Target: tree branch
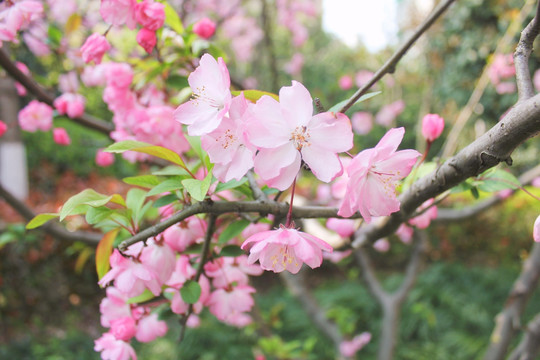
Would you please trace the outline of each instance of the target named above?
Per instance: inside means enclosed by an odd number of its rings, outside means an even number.
[[[507,298],[504,308],[495,318],[495,327],[490,338],[490,343],[483,360],[502,360],[505,356],[510,342],[520,326],[520,317],[524,310],[530,296],[537,286],[540,275],[540,243],[534,243],[532,250],[528,258],[523,264],[521,273],[514,283],[511,291]]]
[[[0,49],[0,66],[15,80],[20,83],[40,101],[45,103],[52,107],[53,107],[54,98],[50,95],[40,86],[33,80],[20,71],[11,60],[6,52],[2,49]],[[96,130],[109,136],[109,133],[114,130],[114,125],[84,113],[81,117],[71,118],[70,119],[86,127]]]
[[[517,346],[508,359],[511,360],[531,360],[536,359],[540,350],[540,314],[537,314],[528,324],[523,338],[519,345]]]
[[[383,218],[378,221],[360,228],[355,235],[352,247],[356,248],[391,234],[405,221],[411,216],[415,209],[428,199],[432,198],[457,185],[468,178],[479,174],[503,161],[511,164],[511,155],[515,148],[528,139],[540,133],[540,94],[535,96],[519,103],[498,123],[483,135],[463,149],[456,155],[448,160],[432,173],[418,180],[404,193],[399,197],[400,203],[400,210],[387,217]]]
[[[540,23],[539,19],[540,11],[540,2],[537,6],[537,10],[535,16],[523,31],[522,31],[520,39],[514,54],[514,61],[516,72],[516,80],[518,93],[520,101],[530,98],[534,95],[534,91],[529,68],[529,61],[530,55],[533,49],[533,43],[540,31]]]
[[[372,87],[377,82],[387,73],[393,73],[397,64],[401,59],[424,32],[426,32],[429,28],[444,12],[455,0],[446,0],[440,4],[409,38],[373,76],[370,81],[360,88],[338,112],[344,113],[360,99],[360,97],[366,93],[368,89]]]
[[[96,233],[84,232],[80,231],[74,232],[69,232],[64,228],[54,223],[49,222],[42,227],[44,231],[61,240],[74,242],[79,241],[95,246],[98,244],[101,239],[101,235]],[[35,217],[34,212],[25,204],[15,197],[0,184],[0,197],[4,199],[9,205],[28,221]]]

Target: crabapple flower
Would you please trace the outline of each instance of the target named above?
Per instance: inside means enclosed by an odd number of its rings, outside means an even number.
[[[430,224],[431,220],[436,218],[438,214],[437,206],[433,206],[434,200],[433,198],[423,203],[418,209],[418,211],[426,210],[420,215],[410,219],[408,223],[415,226],[420,229],[426,229]]]
[[[54,100],[53,104],[57,110],[59,114],[63,115],[67,114],[68,117],[73,118],[79,117],[84,114],[85,104],[85,98],[79,94],[65,93]]]
[[[362,112],[357,112],[352,115],[351,119],[352,127],[355,132],[356,133],[361,135],[368,134],[371,130],[373,126],[373,117],[372,113],[360,111]]]
[[[136,38],[137,43],[150,55],[155,46],[157,42],[157,38],[155,32],[146,28],[143,28],[138,31]]]
[[[240,180],[253,166],[256,149],[248,142],[245,134],[246,122],[244,115],[249,105],[242,94],[232,99],[228,117],[224,117],[219,126],[213,131],[207,135],[201,136],[201,143],[203,148],[208,154],[211,162],[215,164],[213,170],[214,175],[220,182],[227,182],[233,179]]]
[[[106,152],[105,152],[101,149],[99,149],[96,154],[96,156],[95,161],[98,166],[105,167],[109,166],[113,164],[115,159],[114,154]]]
[[[152,0],[144,0],[136,4],[135,9],[135,18],[139,24],[141,24],[144,28],[154,32],[163,26],[165,19],[165,14],[164,5],[160,3],[156,2]]]
[[[125,24],[129,29],[134,29],[136,25],[135,16],[135,7],[138,1],[134,0],[101,0],[100,13],[103,19],[107,24],[119,26]]]
[[[19,96],[24,96],[28,93],[27,92],[26,88],[21,84],[19,82],[15,82],[15,84],[16,90]],[[24,74],[26,75],[30,75],[30,71],[28,68],[24,63],[20,62],[16,62],[15,64],[18,69]]]
[[[346,357],[352,357],[361,349],[368,343],[370,342],[371,338],[371,333],[367,332],[364,332],[354,337],[351,341],[344,341],[340,343],[339,349],[341,354]]]
[[[146,316],[145,316],[138,321],[137,327],[136,331],[135,336],[138,341],[143,343],[150,342],[154,340],[158,337],[162,337],[167,333],[168,329],[166,322],[158,319],[158,313],[152,313]]]
[[[384,238],[376,241],[373,245],[373,247],[376,251],[384,253],[385,252],[389,251],[390,247],[390,245],[389,241],[385,238]]]
[[[83,45],[80,49],[82,58],[86,64],[93,61],[97,64],[100,64],[104,55],[111,47],[105,36],[95,33],[88,37]]]
[[[327,228],[336,232],[340,237],[347,238],[353,235],[355,231],[358,226],[356,224],[356,220],[331,218],[327,220],[326,225]]]
[[[67,132],[64,128],[54,128],[53,131],[53,139],[55,143],[59,145],[66,146],[71,144],[71,140]]]
[[[108,286],[106,290],[106,297],[101,301],[100,306],[100,310],[101,316],[100,320],[103,327],[110,327],[112,321],[117,319],[126,317],[131,316],[131,311],[130,306],[131,305],[127,304],[128,297],[120,292],[119,290],[112,286]]]
[[[422,122],[422,134],[427,141],[431,143],[439,137],[442,133],[444,129],[444,119],[437,114],[428,114],[423,117]]]
[[[339,87],[343,90],[348,90],[352,88],[353,84],[353,80],[351,76],[347,75],[343,75],[339,80],[338,83]]]
[[[240,314],[251,310],[254,304],[254,301],[251,294],[257,291],[249,285],[238,285],[231,289],[233,290],[225,289],[218,289],[212,292],[208,300],[208,305],[210,312],[216,316],[220,320],[229,323],[232,319],[234,323],[234,317]]]
[[[175,112],[175,116],[176,120],[183,124],[188,125],[188,134],[192,136],[199,136],[210,133],[217,128],[228,111],[231,103],[230,82],[229,72],[222,58],[218,58],[217,62],[210,54],[204,54],[201,59],[199,67],[189,75],[188,80],[190,86],[193,92],[192,99],[178,107]]]
[[[308,165],[315,176],[323,182],[329,182],[342,173],[343,168],[337,153],[349,150],[353,144],[353,136],[350,121],[346,115],[339,113],[325,112],[313,116],[313,106],[311,97],[307,89],[300,82],[292,81],[292,86],[281,88],[279,94],[280,103],[268,95],[262,96],[252,108],[253,118],[248,123],[248,140],[260,150],[255,158],[255,171],[263,180],[269,186],[284,190],[290,186],[298,173],[302,159]]]
[[[129,341],[134,336],[137,331],[136,326],[136,321],[130,316],[115,319],[110,322],[110,328],[111,326],[110,332],[114,335],[116,339],[125,341]]]
[[[344,199],[338,212],[340,216],[348,217],[352,215],[358,210],[367,223],[371,222],[372,216],[385,216],[399,210],[400,203],[396,196],[395,190],[398,180],[402,179],[409,174],[417,159],[421,154],[415,150],[406,150],[396,151],[404,136],[405,128],[393,128],[388,131],[374,148],[364,150],[354,157],[347,168],[349,178]]]
[[[414,228],[410,227],[405,224],[401,224],[399,228],[396,230],[396,234],[404,244],[410,244],[414,233]]]
[[[8,128],[5,122],[4,122],[0,120],[0,137],[2,137],[4,135]]]
[[[193,26],[193,32],[203,39],[208,39],[214,34],[216,29],[216,25],[213,21],[208,18],[204,18],[196,22]]]
[[[540,215],[539,215],[536,220],[534,224],[533,233],[533,238],[535,242],[540,242]]]
[[[322,251],[332,252],[333,250],[331,246],[322,240],[309,234],[290,228],[281,225],[279,229],[261,232],[251,236],[242,244],[241,248],[245,250],[249,249],[250,253],[248,259],[248,264],[252,264],[258,260],[263,269],[275,272],[280,272],[287,270],[293,274],[297,274],[304,262],[312,268],[320,267],[322,260]]]
[[[33,100],[19,112],[18,117],[18,121],[20,126],[22,130],[30,132],[34,132],[38,130],[47,131],[51,129],[53,120],[53,109],[45,103],[40,102],[36,100]]]
[[[398,100],[390,104],[383,106],[375,116],[375,121],[379,124],[386,127],[390,127],[396,118],[402,113],[405,108],[405,104],[403,100]]]
[[[99,339],[95,340],[95,344],[94,351],[102,352],[100,357],[104,360],[127,360],[131,359],[136,360],[138,359],[134,350],[129,343],[121,340],[116,339],[114,335],[110,333],[105,333]]]

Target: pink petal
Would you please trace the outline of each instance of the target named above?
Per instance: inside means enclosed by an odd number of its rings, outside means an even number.
[[[300,154],[290,141],[273,149],[263,149],[259,151],[254,160],[255,166],[255,172],[265,180],[276,177],[280,174],[281,169],[291,165],[300,158]]]
[[[320,180],[324,182],[329,182],[344,172],[340,160],[336,153],[329,151],[314,144],[310,146],[302,148],[302,158],[309,166],[314,175]]]
[[[290,128],[294,128],[297,126],[306,126],[312,117],[313,111],[313,106],[312,99],[308,90],[300,83],[293,80],[292,82],[292,86],[288,87],[282,87],[279,92],[279,98],[283,115],[289,125]]]
[[[326,112],[314,116],[310,122],[309,126],[310,142],[333,152],[343,152],[352,148],[353,144],[353,134],[350,121],[346,115],[340,113],[336,114],[330,112]]]

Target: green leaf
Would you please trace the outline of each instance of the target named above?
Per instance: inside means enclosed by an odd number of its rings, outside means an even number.
[[[203,201],[206,195],[211,184],[212,177],[212,173],[209,172],[204,180],[192,179],[186,179],[181,182],[192,198],[198,201]]]
[[[127,208],[132,211],[132,219],[137,225],[144,214],[141,210],[147,195],[147,192],[141,189],[135,188],[129,190],[126,196],[126,202]]]
[[[55,45],[59,45],[63,37],[63,33],[61,29],[56,26],[51,24],[48,28],[48,37],[51,43]]]
[[[187,304],[192,304],[196,303],[199,299],[201,294],[201,289],[200,285],[196,282],[192,280],[187,280],[183,285],[180,291],[181,296],[184,302],[189,303]]]
[[[258,101],[262,96],[266,95],[271,97],[277,101],[279,101],[279,96],[273,93],[257,90],[244,90],[240,91],[231,91],[232,96],[237,96],[241,94],[243,91],[245,99],[250,101],[254,103]]]
[[[155,297],[153,293],[148,289],[145,289],[145,290],[142,294],[135,297],[131,298],[126,301],[127,304],[135,304],[144,302],[152,299]]]
[[[181,20],[178,14],[174,8],[166,1],[162,1],[165,6],[164,10],[165,12],[165,24],[172,28],[175,31],[179,34],[181,34],[184,32],[184,28]]]
[[[126,183],[126,184],[138,186],[151,189],[152,188],[159,184],[160,182],[157,176],[153,175],[139,175],[141,176],[127,177],[122,179],[122,181]]]
[[[157,157],[171,162],[175,164],[180,166],[185,169],[187,168],[184,162],[180,156],[175,152],[169,149],[159,146],[155,146],[151,144],[146,143],[137,141],[128,140],[124,141],[118,142],[107,147],[104,151],[114,153],[122,153],[126,151],[133,151],[143,153]]]
[[[90,207],[86,213],[86,214],[85,218],[88,224],[96,224],[106,219],[115,211],[106,207],[101,207],[93,208],[95,207]]]
[[[507,171],[500,169],[496,169],[494,170],[489,170],[480,176],[479,179],[481,181],[478,185],[478,189],[485,192],[495,192],[507,189],[518,189],[521,185],[518,179],[514,175]]]
[[[39,214],[34,217],[34,218],[30,220],[26,226],[26,229],[33,229],[41,226],[50,220],[59,217],[59,213],[42,213],[44,214]]]
[[[354,106],[377,95],[378,95],[382,92],[380,91],[376,91],[378,92],[373,92],[362,95],[351,107],[349,110]],[[344,105],[348,103],[349,99],[347,99],[338,103],[331,107],[328,111],[333,112],[335,112],[342,108]]]
[[[227,245],[221,249],[221,251],[218,256],[229,257],[236,257],[245,254],[245,253],[239,246],[235,245]]]
[[[154,202],[153,207],[156,208],[157,208],[168,205],[174,202],[179,200],[177,196],[173,194],[169,194],[162,197],[161,197]]]
[[[151,172],[155,175],[166,176],[174,176],[181,175],[179,176],[188,175],[189,177],[189,173],[183,168],[175,165],[171,165],[166,167],[153,172]]]
[[[109,259],[112,253],[113,245],[115,239],[119,230],[120,229],[116,228],[106,233],[100,241],[96,249],[96,269],[99,280],[109,271],[110,265]]]
[[[80,214],[86,211],[83,206],[81,209],[80,205],[87,205],[91,206],[96,207],[102,206],[108,203],[114,196],[109,196],[98,193],[92,189],[86,189],[81,192],[69,198],[63,206],[60,212],[60,220],[62,221],[66,216]]]
[[[476,187],[472,187],[470,190],[472,195],[475,199],[479,199],[479,193],[477,188]]]
[[[239,220],[232,223],[220,234],[218,241],[219,245],[227,242],[233,238],[234,238],[242,233],[241,232],[251,223],[247,220],[243,219]]]
[[[216,187],[214,193],[217,193],[221,191],[232,189],[239,187],[244,184],[249,180],[245,177],[238,181],[234,179],[225,183],[219,183]]]
[[[157,195],[162,193],[169,192],[182,189],[183,188],[182,179],[178,178],[172,178],[174,179],[169,179],[162,182],[156,186],[151,189],[148,193],[148,197],[149,196]]]
[[[171,74],[166,80],[166,84],[168,88],[172,88],[177,90],[181,90],[189,86],[188,80],[186,76],[182,76],[177,74]]]

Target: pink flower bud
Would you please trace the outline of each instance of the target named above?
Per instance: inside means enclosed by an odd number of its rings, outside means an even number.
[[[62,115],[67,114],[71,118],[81,117],[84,113],[85,103],[85,99],[82,95],[69,93],[66,93],[55,99],[53,103],[58,112]]]
[[[58,144],[59,145],[65,146],[70,145],[71,141],[69,136],[64,128],[54,128],[53,131],[53,136],[54,142]]]
[[[432,142],[440,136],[444,128],[444,119],[436,114],[428,114],[423,117],[422,123],[422,134],[428,142]]]
[[[386,252],[390,249],[390,245],[389,241],[385,238],[384,238],[376,241],[373,245],[373,247],[376,251],[381,252]]]
[[[157,38],[155,32],[146,28],[141,28],[137,34],[136,39],[137,43],[149,54],[151,53],[155,46],[157,42]]]
[[[111,153],[105,152],[101,149],[100,148],[96,154],[95,162],[96,161],[97,166],[105,167],[109,166],[113,164],[115,159],[113,154]]]
[[[348,75],[345,75],[341,77],[338,82],[339,87],[343,90],[347,90],[351,89],[353,85],[353,81],[352,77]]]
[[[104,36],[97,33],[93,33],[90,37],[89,36],[81,48],[81,55],[86,64],[93,60],[97,64],[101,63],[102,58],[106,52],[110,49],[110,45],[107,40]]]
[[[135,320],[131,317],[125,317],[117,319],[110,321],[111,327],[110,332],[114,335],[116,339],[126,341],[130,340],[137,332]]]
[[[216,28],[216,24],[211,20],[207,18],[204,18],[195,23],[193,27],[193,32],[199,36],[204,39],[207,39],[211,37],[215,32]]]
[[[0,137],[2,137],[7,130],[8,128],[6,124],[2,121],[0,119]]]
[[[160,3],[156,2],[152,0],[144,0],[135,6],[135,20],[139,23],[145,28],[154,32],[163,26],[165,20],[165,16],[164,5]]]
[[[540,215],[539,215],[536,220],[534,224],[533,233],[533,238],[535,242],[540,242]]]
[[[15,82],[15,84],[16,90],[19,96],[25,96],[27,93],[27,91],[25,87],[21,84],[17,82]],[[15,64],[16,66],[23,74],[28,75],[30,74],[30,72],[28,68],[25,64],[20,62],[16,62]]]

